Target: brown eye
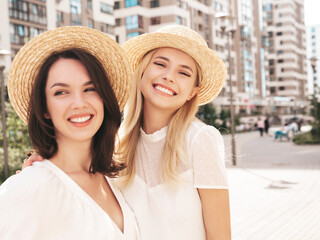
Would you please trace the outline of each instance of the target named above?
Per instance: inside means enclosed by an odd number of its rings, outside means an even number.
[[[63,95],[66,94],[66,91],[62,90],[59,90],[55,92],[54,95],[55,96]]]

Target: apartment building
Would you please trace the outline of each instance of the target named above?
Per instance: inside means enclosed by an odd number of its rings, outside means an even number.
[[[210,1],[204,0],[195,1],[193,0],[165,0],[161,1],[157,0],[152,1],[134,0],[115,1],[115,10],[116,24],[115,33],[117,41],[121,44],[132,37],[145,33],[155,31],[163,26],[171,24],[181,24],[190,27],[199,33],[207,42],[208,46],[214,50],[222,59],[224,59],[229,70],[228,78],[231,76],[234,99],[235,112],[238,113],[250,114],[253,110],[252,106],[254,97],[262,97],[261,70],[257,70],[256,66],[260,66],[260,52],[256,49],[260,41],[260,36],[255,34],[255,18],[260,17],[253,14],[255,5],[255,1],[234,0],[235,1],[223,0]],[[217,16],[222,13],[238,17],[235,24],[236,32],[233,41],[228,42],[226,35],[222,35],[220,21],[217,21]],[[230,83],[228,79],[223,90],[219,96],[213,103],[219,110],[228,109],[230,105]],[[230,70],[228,57],[229,43],[230,45],[232,67]],[[228,31],[230,26],[226,26]]]
[[[272,110],[277,114],[295,114],[303,111],[307,104],[307,74],[306,51],[306,41],[304,21],[304,9],[303,0],[263,0],[264,33],[263,40],[265,51],[266,83],[266,94],[269,100],[269,105],[272,106]]]
[[[10,51],[13,58],[18,50],[27,42],[34,37],[49,29],[51,29],[62,26],[75,25],[82,25],[97,29],[108,34],[109,35],[114,38],[114,28],[115,22],[113,10],[113,0],[11,0],[7,1],[1,1],[9,4],[6,6],[1,8],[1,15],[4,20],[1,24],[1,28],[0,33],[1,35],[0,44]]]
[[[314,86],[318,86],[318,93],[320,93],[319,91],[320,83],[320,25],[311,25],[306,27],[307,37],[307,55],[308,77],[308,94],[311,95],[314,93]],[[315,72],[314,74],[311,65],[311,58],[313,58],[317,59],[316,63]]]
[[[15,0],[9,0],[3,2],[8,5],[1,7],[0,12],[1,27],[0,32],[0,49],[11,50],[12,58],[20,48],[33,37],[49,29],[62,26],[75,25],[82,25],[97,29],[104,32],[114,38],[118,43],[122,44],[129,39],[144,33],[155,31],[163,26],[171,24],[179,24],[187,26],[193,29],[203,36],[209,46],[225,61],[228,68],[228,78],[224,88],[218,98],[213,103],[219,111],[230,107],[230,76],[232,84],[235,112],[244,115],[249,115],[255,113],[270,114],[286,114],[296,110],[297,106],[302,109],[307,103],[307,72],[305,34],[303,16],[303,0],[138,0]],[[228,43],[227,35],[222,35],[221,26],[217,18],[222,13],[235,17],[234,26],[227,26],[227,31],[231,28],[235,29],[234,39]],[[231,57],[229,62],[228,56],[229,49]],[[320,33],[317,27],[314,33]],[[313,34],[317,40],[319,34]],[[317,44],[315,39],[312,44]]]

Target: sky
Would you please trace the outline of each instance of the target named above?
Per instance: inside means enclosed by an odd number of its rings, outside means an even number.
[[[304,0],[305,18],[305,24],[308,25],[312,25],[319,24],[320,26],[320,0]]]

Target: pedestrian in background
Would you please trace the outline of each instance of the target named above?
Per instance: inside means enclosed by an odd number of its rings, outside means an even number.
[[[269,131],[268,133],[270,125],[269,120],[269,119],[267,116],[266,119],[264,121],[264,128],[266,135],[269,135]]]
[[[263,135],[264,128],[264,124],[263,120],[259,117],[257,123],[257,128],[260,133],[261,138]]]

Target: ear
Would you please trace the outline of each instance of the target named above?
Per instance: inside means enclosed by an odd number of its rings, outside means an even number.
[[[50,115],[48,114],[50,113],[44,113],[44,118],[49,119],[51,119]]]
[[[199,87],[194,87],[189,96],[188,100],[187,101],[191,100],[198,92],[199,91]]]

